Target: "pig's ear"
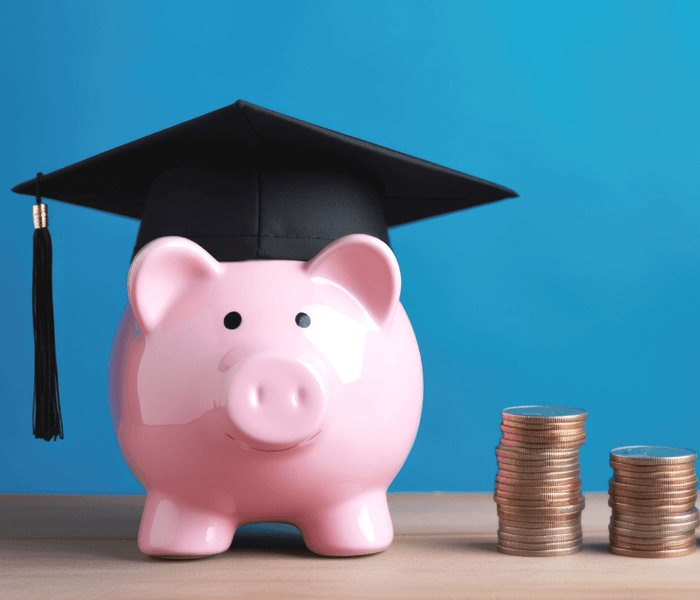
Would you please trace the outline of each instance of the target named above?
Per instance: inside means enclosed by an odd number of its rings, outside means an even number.
[[[400,270],[396,259],[389,246],[377,238],[362,234],[352,234],[334,241],[308,262],[306,267],[311,277],[329,280],[341,286],[359,300],[375,321],[381,326],[389,325],[399,302],[401,283]]]
[[[194,311],[206,297],[221,269],[220,264],[200,246],[185,238],[172,236],[159,238],[149,243],[140,250],[132,262],[128,277],[128,292],[129,302],[140,327],[146,332],[166,328]]]

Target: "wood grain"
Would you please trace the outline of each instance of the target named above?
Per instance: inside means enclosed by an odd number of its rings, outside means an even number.
[[[494,504],[489,494],[397,494],[389,497],[396,530],[395,543],[386,552],[370,557],[336,559],[317,557],[306,550],[296,528],[274,524],[247,525],[238,532],[230,552],[212,558],[190,561],[165,561],[146,558],[138,552],[135,539],[143,497],[134,496],[0,496],[0,596],[3,600],[47,598],[54,600],[92,598],[180,599],[267,598],[422,598],[603,599],[700,598],[700,552],[687,557],[671,559],[636,559],[610,555],[606,547],[609,512],[606,494],[588,494],[584,518],[584,551],[577,555],[555,558],[520,558],[501,555],[494,549],[497,523]]]

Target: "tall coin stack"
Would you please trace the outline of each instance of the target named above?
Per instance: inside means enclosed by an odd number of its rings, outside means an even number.
[[[614,473],[609,483],[609,504],[612,508],[609,550],[614,553],[627,556],[657,558],[683,556],[694,552],[696,544],[695,531],[699,523],[698,510],[695,506],[698,480],[695,469],[696,453],[688,449],[658,446],[627,446],[610,450],[610,463]]]
[[[497,550],[507,554],[526,556],[558,556],[572,554],[582,549],[581,513],[585,504],[580,488],[579,450],[585,440],[585,426],[586,412],[576,408],[553,406],[518,406],[504,409],[501,414],[502,418],[500,443],[496,450],[498,466],[494,498],[496,502],[499,521]]]

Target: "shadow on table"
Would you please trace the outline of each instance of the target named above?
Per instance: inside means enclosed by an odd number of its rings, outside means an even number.
[[[585,542],[585,535],[584,537],[584,550],[593,551],[591,552],[606,554],[610,554],[608,547],[608,543],[606,542],[589,543]]]
[[[272,555],[301,556],[315,557],[306,547],[300,532],[295,526],[281,523],[260,523],[241,526],[236,533],[232,544],[227,554],[252,554],[256,553]],[[132,562],[169,563],[187,561],[191,562],[205,559],[181,559],[177,561],[159,558],[148,557],[140,552],[135,538],[81,538],[45,538],[41,545],[43,551],[51,555],[77,555],[107,558]]]
[[[471,538],[467,536],[460,536],[448,535],[443,537],[437,536],[421,537],[417,537],[410,540],[403,538],[402,543],[411,543],[421,546],[432,546],[439,545],[445,548],[453,550],[478,552],[480,553],[487,552],[498,553],[495,539],[475,538]]]
[[[316,556],[306,548],[300,531],[293,525],[282,523],[255,523],[241,526],[237,531],[234,537],[233,543],[229,551],[234,553],[241,552],[254,552],[284,554],[294,556]]]

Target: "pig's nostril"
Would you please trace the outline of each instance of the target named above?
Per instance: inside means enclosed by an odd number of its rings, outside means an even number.
[[[249,397],[249,402],[253,408],[258,408],[263,402],[263,390],[261,386],[256,386],[250,390]]]

